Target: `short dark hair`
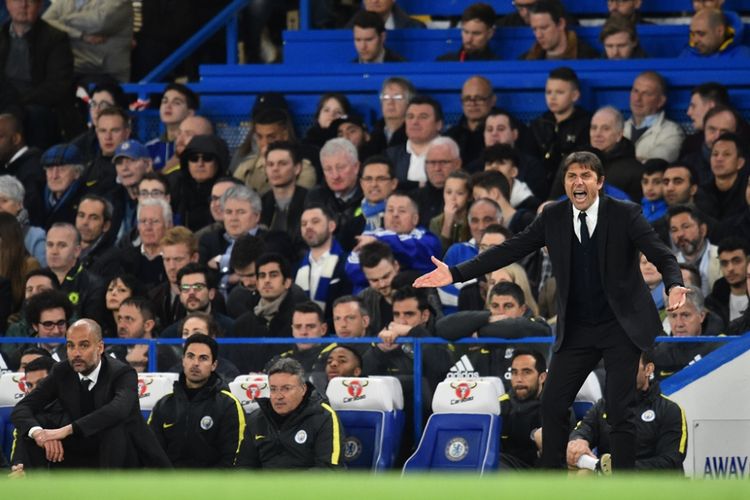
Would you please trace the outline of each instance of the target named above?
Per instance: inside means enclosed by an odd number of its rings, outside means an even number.
[[[557,67],[549,72],[547,80],[560,80],[571,84],[577,91],[580,87],[580,82],[578,77],[576,73],[572,68],[568,67]]]
[[[290,141],[277,141],[269,144],[266,151],[265,156],[267,158],[269,153],[273,151],[278,150],[287,151],[291,158],[294,165],[296,165],[302,162],[302,158],[299,146],[295,143]]]
[[[379,241],[374,241],[365,245],[364,245],[360,251],[359,259],[361,268],[375,268],[383,259],[391,262],[395,261],[394,255],[390,246],[383,242]]]
[[[612,13],[605,22],[600,33],[599,39],[603,44],[607,38],[618,33],[626,33],[633,42],[637,41],[638,37],[635,25],[629,18],[618,13]]]
[[[60,284],[56,275],[51,269],[47,268],[38,268],[27,273],[24,278],[24,287],[30,278],[37,276],[43,276],[49,278],[51,282],[53,289],[59,289]]]
[[[106,92],[110,94],[114,101],[114,105],[126,110],[129,105],[128,99],[122,87],[116,81],[104,81],[96,84],[88,93],[88,94],[92,99],[94,94],[102,92]]]
[[[182,330],[187,320],[195,318],[202,320],[206,323],[208,336],[212,338],[223,337],[223,331],[213,315],[210,314],[203,311],[194,311],[189,313],[178,322],[178,335],[182,335]]]
[[[298,303],[293,307],[293,312],[308,313],[312,313],[316,314],[320,322],[323,323],[325,322],[325,315],[321,307],[316,303],[312,301],[307,301]]]
[[[292,278],[292,271],[290,263],[281,253],[270,252],[261,255],[256,261],[256,273],[259,272],[261,267],[270,263],[277,263],[283,278],[288,279]]]
[[[471,194],[473,186],[471,175],[467,172],[463,170],[457,170],[452,172],[448,175],[446,179],[456,179],[463,180],[466,185],[466,188],[469,194],[468,201],[469,203],[471,200]]]
[[[150,320],[154,320],[156,317],[153,306],[150,300],[149,300],[144,297],[132,296],[122,301],[120,305],[120,309],[123,306],[131,306],[139,310],[141,314],[144,321]]]
[[[123,274],[118,274],[112,277],[107,284],[109,288],[109,285],[116,280],[121,281],[130,291],[132,296],[145,296],[147,293],[147,289],[143,282],[133,275],[128,273],[121,273]]]
[[[365,304],[362,298],[357,296],[351,295],[346,295],[338,297],[333,303],[332,306],[332,311],[337,306],[341,304],[353,302],[357,304],[361,314],[364,315],[370,316],[370,313]]]
[[[151,171],[145,173],[141,179],[138,183],[139,187],[142,182],[152,180],[159,182],[163,185],[164,189],[165,195],[170,195],[170,187],[169,182],[165,175],[160,172]]]
[[[39,371],[45,371],[49,373],[56,362],[51,356],[40,356],[27,364],[25,368],[26,373],[30,372]]]
[[[478,20],[484,24],[489,28],[494,28],[497,19],[497,15],[493,7],[489,4],[480,2],[472,4],[465,8],[461,17],[461,22],[464,23],[474,20]]]
[[[177,284],[179,285],[182,279],[185,275],[196,274],[203,274],[206,280],[207,287],[210,289],[215,289],[218,284],[218,279],[216,275],[216,272],[204,264],[190,262],[180,269],[177,274]]]
[[[722,142],[731,142],[735,144],[737,151],[738,157],[742,158],[746,157],[743,140],[739,135],[735,133],[728,132],[722,134],[714,141],[714,145],[712,147],[712,151],[717,143]]]
[[[647,70],[642,72],[636,76],[636,79],[641,77],[649,79],[655,82],[659,88],[661,95],[665,96],[667,92],[667,84],[665,78],[659,73],[655,71],[651,70]]]
[[[203,344],[208,346],[211,352],[212,357],[212,361],[217,361],[218,357],[218,344],[215,339],[207,335],[201,334],[194,334],[186,339],[183,345],[183,356],[187,351],[188,347],[193,344]]]
[[[644,174],[651,175],[657,173],[662,173],[665,171],[669,164],[667,161],[660,158],[653,158],[646,160],[643,164]]]
[[[300,385],[305,385],[305,371],[301,364],[296,360],[292,358],[281,358],[269,368],[268,372],[269,380],[272,375],[279,373],[294,375],[299,379]]]
[[[429,96],[425,95],[415,95],[409,102],[408,107],[414,105],[427,105],[432,106],[436,121],[444,121],[444,116],[442,107],[440,103],[435,99]]]
[[[80,200],[78,204],[79,208],[81,203],[87,200],[98,202],[103,205],[103,213],[102,217],[105,222],[109,222],[112,220],[114,208],[112,203],[108,200],[100,195],[90,193],[84,195]]]
[[[22,357],[26,355],[37,355],[45,357],[51,358],[51,353],[45,349],[34,345],[35,346],[27,347],[22,351],[21,356]]]
[[[525,305],[525,299],[524,292],[518,284],[511,282],[497,282],[492,288],[490,292],[490,297],[499,295],[510,296],[516,301],[519,306]]]
[[[236,239],[230,257],[230,267],[234,269],[241,269],[245,268],[257,260],[266,250],[266,245],[263,239],[254,235],[246,234]]]
[[[388,173],[391,178],[396,178],[396,172],[395,167],[393,163],[387,156],[383,155],[373,155],[370,156],[362,162],[360,170],[363,174],[366,167],[373,164],[385,164],[388,169]]]
[[[120,117],[123,121],[124,127],[129,128],[131,127],[131,120],[129,114],[122,108],[115,106],[103,109],[99,113],[99,118],[106,116],[116,116]]]
[[[547,368],[546,358],[538,351],[534,349],[519,349],[515,349],[511,358],[511,364],[517,357],[525,355],[532,356],[535,360],[535,368],[539,374],[546,372]]]
[[[563,178],[571,165],[578,164],[593,171],[597,175],[597,179],[604,177],[604,171],[601,159],[595,153],[588,151],[580,151],[571,153],[563,160],[562,170]]]
[[[356,349],[353,345],[345,344],[335,344],[328,354],[330,356],[333,351],[337,349],[344,349],[348,351],[352,354],[355,359],[356,363],[356,367],[363,369],[363,357]]]
[[[26,319],[29,325],[33,325],[39,323],[42,312],[52,309],[61,308],[65,311],[66,320],[71,321],[73,313],[73,307],[66,293],[60,290],[46,290],[30,298],[26,304],[25,313]]]
[[[484,171],[478,172],[472,175],[472,181],[474,188],[479,187],[488,190],[488,191],[494,188],[499,190],[506,200],[510,200],[510,185],[505,175],[497,171],[489,170],[491,171]]]
[[[672,218],[678,215],[685,213],[687,214],[700,225],[707,224],[706,218],[700,210],[691,205],[685,204],[677,204],[679,205],[674,205],[668,208],[667,213],[667,221],[670,222]]]
[[[385,32],[385,23],[382,17],[378,14],[362,9],[352,18],[352,23],[353,27],[357,27],[365,29],[375,29],[378,35],[379,35]]]
[[[484,234],[501,234],[507,238],[505,239],[509,239],[513,236],[513,232],[509,229],[501,224],[491,224],[484,229]]]
[[[734,117],[736,129],[740,129],[739,128],[742,122],[742,118],[736,110],[732,107],[721,104],[717,104],[706,112],[704,116],[703,121],[704,127],[708,120],[721,113],[728,112]]]
[[[549,14],[555,24],[559,24],[561,20],[563,20],[565,16],[565,11],[563,5],[557,0],[537,0],[534,5],[530,9],[530,14]]]
[[[427,294],[424,289],[417,289],[410,285],[406,285],[395,290],[392,297],[392,304],[406,300],[411,299],[416,299],[419,311],[431,310],[429,303]]]
[[[253,122],[254,124],[271,125],[279,124],[285,127],[289,119],[289,115],[287,111],[281,108],[266,108],[261,111],[254,117]]]
[[[727,88],[722,84],[715,82],[706,82],[694,87],[691,92],[691,95],[697,94],[704,100],[713,102],[718,105],[730,106],[730,97]]]
[[[328,220],[336,220],[335,215],[332,210],[328,206],[321,203],[310,203],[305,206],[303,212],[310,210],[317,209],[321,211]]]
[[[520,125],[519,121],[507,110],[502,108],[493,107],[484,119],[486,124],[486,119],[492,116],[507,116],[508,118],[509,124],[512,130],[518,130]]]
[[[167,91],[171,90],[175,91],[179,93],[185,98],[188,109],[193,110],[197,110],[200,106],[200,100],[199,95],[187,86],[179,83],[170,83],[166,85],[162,97]]]
[[[742,250],[747,257],[750,253],[748,250],[748,245],[745,239],[737,236],[727,236],[719,242],[718,247],[718,254],[729,251]]]
[[[678,267],[682,270],[687,271],[690,275],[693,282],[692,284],[698,288],[702,287],[702,277],[697,267],[691,264],[685,262],[681,262],[683,263],[678,263]]]
[[[689,174],[689,178],[688,181],[691,186],[698,184],[698,176],[692,166],[682,162],[676,161],[665,166],[665,170],[673,168],[683,168],[687,170]]]
[[[511,162],[514,166],[519,167],[520,161],[520,157],[518,152],[514,147],[507,144],[502,144],[498,143],[484,149],[482,155],[484,164]]]

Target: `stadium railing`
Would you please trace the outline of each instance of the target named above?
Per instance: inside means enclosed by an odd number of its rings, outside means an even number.
[[[490,338],[467,338],[452,342],[439,338],[423,338],[401,337],[396,342],[400,344],[412,344],[413,353],[414,409],[413,427],[415,436],[421,436],[423,428],[422,376],[423,372],[423,349],[424,345],[449,344],[459,345],[474,344],[499,345],[508,344],[552,344],[554,337],[530,337],[518,339]],[[149,351],[147,372],[156,372],[157,349],[158,345],[182,345],[185,339],[179,338],[136,339],[105,338],[105,345],[149,345]],[[218,344],[297,344],[300,339],[290,338],[217,338]],[[656,342],[676,342],[695,343],[718,342],[723,343],[732,341],[740,337],[725,336],[674,337],[661,336],[656,338]],[[381,342],[378,337],[351,338],[323,337],[321,338],[306,338],[304,343],[327,344],[369,344]],[[0,344],[38,344],[41,339],[37,337],[0,337]],[[43,344],[65,343],[65,338],[43,338]]]

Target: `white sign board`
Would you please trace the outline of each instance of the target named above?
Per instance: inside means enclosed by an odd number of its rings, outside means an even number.
[[[703,479],[750,479],[750,420],[693,420],[692,425],[693,441],[693,477]]]

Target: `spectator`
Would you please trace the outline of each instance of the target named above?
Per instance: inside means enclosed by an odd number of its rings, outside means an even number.
[[[281,359],[269,369],[270,398],[258,398],[260,409],[249,416],[245,435],[237,462],[238,467],[264,469],[341,468],[340,458],[343,433],[336,413],[310,383],[305,383],[305,373],[300,364],[293,359]],[[274,435],[279,437],[271,439]]]
[[[385,47],[386,38],[387,36],[383,19],[380,15],[364,10],[357,13],[351,20],[354,45],[358,56],[351,62],[360,63],[368,63],[401,62],[405,61],[402,56]]]
[[[36,346],[48,351],[55,361],[60,361],[66,359],[66,351],[63,343],[43,343],[42,339],[63,337],[68,326],[76,316],[72,305],[64,292],[54,289],[41,292],[28,299],[25,310],[25,320],[30,329],[29,336],[39,337],[40,341]],[[18,351],[9,357],[13,361],[20,359],[20,353],[29,345],[22,345]]]
[[[0,175],[12,175],[23,185],[25,191],[23,195],[22,206],[27,212],[26,216],[33,225],[42,225],[44,218],[43,209],[44,205],[43,194],[45,177],[41,164],[41,152],[36,148],[27,146],[21,121],[13,115],[5,113],[0,115]]]
[[[292,334],[296,339],[320,338],[326,335],[328,325],[324,317],[323,311],[317,303],[310,301],[295,304],[292,319]],[[267,366],[268,370],[280,359],[293,359],[301,364],[307,374],[312,373],[313,367],[330,348],[323,343],[308,343],[300,342],[293,345],[291,349],[285,351],[270,360]]]
[[[497,171],[485,171],[472,175],[472,198],[476,200],[484,199],[488,199],[495,203],[501,212],[501,223],[514,234],[520,232],[534,220],[536,214],[535,210],[530,210],[522,208],[517,209],[512,206],[510,202],[510,186],[505,176],[501,173]],[[487,220],[486,224],[492,223]]]
[[[356,148],[348,141],[342,137],[329,140],[321,150],[320,155],[325,183],[313,188],[308,192],[304,205],[320,204],[328,208],[336,217],[336,226],[339,230],[349,224],[354,218],[363,198],[363,194],[358,182],[360,167]]]
[[[343,344],[331,349],[326,359],[325,371],[327,382],[336,377],[359,377],[363,375],[362,366],[363,363],[361,354],[354,348],[354,345],[347,344]]]
[[[530,14],[537,0],[513,0],[511,3],[516,10],[504,16],[497,22],[497,26],[502,28],[509,27],[526,27],[530,25]],[[577,20],[566,12],[565,17],[568,26],[574,26],[579,24]]]
[[[459,170],[451,173],[446,180],[443,193],[444,197],[444,209],[442,213],[432,218],[429,225],[429,230],[440,238],[443,254],[453,244],[470,240],[470,233],[468,223],[468,209],[471,201],[472,189],[471,177],[464,171]]]
[[[33,336],[34,331],[27,320],[27,310],[30,299],[34,296],[46,290],[55,290],[59,289],[59,284],[55,275],[52,271],[47,268],[41,268],[30,271],[24,278],[24,298],[19,316],[10,324],[5,332],[5,336],[10,337],[26,337]],[[0,347],[0,351],[4,354],[6,359],[12,359],[13,354],[16,350],[16,346],[12,344],[6,344]]]
[[[315,120],[312,126],[307,130],[303,139],[303,143],[311,145],[320,148],[329,140],[335,137],[335,131],[330,129],[330,124],[336,119],[344,115],[348,115],[352,110],[349,101],[345,95],[338,93],[327,93],[320,97],[315,114]]]
[[[100,277],[90,271],[83,268],[78,260],[80,253],[80,235],[73,225],[66,223],[54,223],[47,233],[47,247],[46,258],[48,267],[55,273],[62,290],[67,294],[70,302],[74,305],[77,317],[92,318],[101,324],[106,315],[104,300],[104,290],[105,284]]]
[[[443,191],[449,175],[461,169],[462,163],[458,146],[451,138],[440,136],[435,138],[428,144],[424,157],[424,170],[426,177],[426,182],[420,187],[412,192],[412,196],[416,201],[419,208],[419,224],[427,227],[431,220],[442,212],[444,207]]]
[[[647,220],[652,224],[661,219],[666,215],[667,205],[663,195],[663,176],[668,163],[660,159],[648,160],[643,164],[643,173],[641,183],[643,194],[643,198],[641,202],[643,213]]]
[[[9,175],[0,175],[0,213],[6,213],[15,217],[21,227],[23,240],[26,251],[31,256],[35,258],[42,267],[46,265],[45,245],[46,235],[44,229],[31,225],[28,213],[24,206],[25,190],[23,185],[20,180],[13,176]]]
[[[74,223],[76,216],[75,208],[86,189],[86,185],[81,180],[84,168],[78,148],[71,144],[59,144],[49,149],[43,154],[41,163],[46,175],[46,186],[44,190],[44,218],[43,227],[48,228],[58,222]]]
[[[658,381],[651,381],[655,369],[653,350],[648,350],[641,354],[637,376],[638,403],[634,414],[643,416],[636,420],[636,470],[647,471],[675,469],[681,471],[686,452],[687,436],[687,427],[684,412],[678,404],[662,395]],[[606,419],[604,399],[601,399],[589,410],[570,436],[567,451],[567,462],[569,467],[599,469],[604,470],[604,456],[610,452],[609,435],[611,429]],[[597,458],[591,449],[598,449],[600,464],[596,464]]]
[[[741,18],[734,12],[708,8],[704,8],[696,12],[690,23],[690,35],[689,46],[682,51],[679,57],[684,58],[718,58],[722,59],[739,58],[745,58],[750,56],[750,48],[741,44],[744,27]]]
[[[265,252],[266,246],[264,241],[256,236],[246,235],[241,237],[236,241],[230,257],[230,265],[238,278],[238,283],[231,291],[227,299],[227,312],[229,316],[235,319],[252,309],[256,306],[260,298],[257,289],[256,260]]]
[[[295,137],[289,133],[287,128],[290,120],[288,113],[280,109],[268,109],[258,113],[255,119],[252,136],[257,144],[257,152],[250,154],[242,159],[234,171],[233,176],[242,181],[261,195],[263,195],[272,189],[265,166],[269,146],[277,142],[288,144],[295,144]],[[303,150],[298,146],[298,159],[301,166],[300,172],[296,174],[295,183],[306,189],[310,189],[315,186],[317,178],[314,165],[307,158],[303,157]]]
[[[702,282],[702,291],[704,297],[709,293],[714,284],[720,277],[720,267],[717,247],[710,242],[707,237],[707,226],[704,216],[696,209],[688,205],[676,205],[670,207],[668,211],[669,225],[673,244],[678,250],[676,254],[678,262],[684,262],[694,265],[699,271]]]
[[[211,188],[209,208],[213,222],[195,231],[194,235],[198,241],[205,235],[217,231],[223,231],[224,227],[224,214],[221,202],[223,195],[231,188],[238,186],[242,186],[242,182],[232,177],[218,177]]]
[[[700,185],[695,197],[696,207],[709,217],[719,220],[745,212],[748,205],[745,199],[745,191],[748,176],[745,167],[746,160],[742,140],[738,135],[731,133],[726,133],[721,135],[715,140],[711,149],[711,169],[714,179]]]
[[[127,274],[118,274],[110,280],[106,290],[105,301],[106,308],[111,314],[111,318],[107,316],[107,321],[103,321],[102,326],[102,331],[105,338],[117,337],[118,317],[118,312],[123,302],[127,299],[134,297],[142,297],[146,293],[146,289],[133,275]]]
[[[116,233],[112,228],[113,218],[113,207],[110,201],[98,195],[88,194],[81,198],[76,217],[75,226],[81,236],[81,247],[80,262],[86,270],[95,266],[97,261],[110,250],[115,241]]]
[[[73,51],[75,71],[76,76],[85,82],[97,80],[104,77],[112,77],[122,83],[130,81],[130,53],[132,41],[133,17],[132,3],[124,0],[105,1],[99,0],[57,0],[43,13],[43,19],[51,25],[69,35]]]
[[[198,334],[202,334],[214,339],[222,337],[224,333],[212,315],[204,312],[196,311],[188,314],[183,318],[179,322],[178,328],[183,339],[187,339],[192,336]],[[222,357],[222,353],[231,354],[231,350],[237,346],[224,344],[223,347],[219,346],[219,354],[216,359],[217,365],[215,372],[226,382],[233,381],[240,373],[236,366],[230,361],[226,357]],[[169,371],[173,373],[180,373],[182,370],[182,363],[178,361]]]
[[[121,86],[115,80],[104,80],[92,88],[88,93],[88,114],[89,120],[87,129],[71,141],[71,142],[77,146],[83,155],[85,165],[89,163],[95,159],[99,152],[99,146],[96,131],[96,123],[101,112],[105,109],[115,107],[122,109],[129,109],[129,102]]]
[[[628,18],[613,12],[604,24],[600,33],[599,38],[604,48],[604,56],[609,60],[632,59],[642,59],[648,56],[640,45],[638,35],[635,26]],[[635,3],[633,2],[621,3],[618,2],[608,2],[610,7]]]
[[[692,88],[690,102],[686,113],[692,122],[693,133],[687,136],[682,145],[680,152],[679,157],[682,158],[691,153],[700,153],[704,143],[703,127],[705,114],[712,108],[717,105],[730,106],[729,96],[726,88],[721,84],[714,82],[708,82]]]
[[[160,399],[154,407],[148,420],[148,424],[173,465],[178,468],[228,468],[234,466],[243,438],[245,423],[245,414],[238,399],[227,390],[225,383],[216,372],[218,363],[218,345],[214,339],[205,334],[193,334],[185,341],[180,378],[174,384],[174,392]]]
[[[181,218],[182,223],[192,231],[196,231],[212,222],[210,210],[210,199],[212,188],[216,180],[226,175],[229,159],[228,148],[224,140],[214,135],[196,136],[189,143],[180,159],[181,167],[173,204]]]
[[[558,67],[549,73],[545,86],[545,102],[548,110],[531,122],[530,128],[536,148],[536,156],[542,160],[549,184],[555,178],[561,161],[566,155],[587,145],[589,141],[588,132],[590,128],[591,117],[590,113],[577,105],[580,98],[580,88],[577,73],[568,67]]]
[[[125,110],[113,106],[100,111],[96,126],[96,130],[99,152],[87,166],[81,178],[87,186],[91,186],[91,191],[106,197],[112,197],[117,187],[116,181],[117,173],[113,160],[116,151],[119,146],[129,139],[131,131],[130,117]]]
[[[180,290],[177,278],[179,271],[189,263],[197,263],[199,258],[198,247],[198,240],[188,229],[182,226],[178,226],[168,229],[160,241],[162,260],[166,279],[150,290],[148,294],[152,302],[159,325],[171,325],[185,315],[185,311],[180,300]]]
[[[0,105],[4,112],[13,112],[19,116],[25,115],[25,136],[31,146],[46,149],[62,139],[61,131],[68,140],[80,132],[82,125],[75,109],[73,79],[74,66],[70,38],[63,32],[40,18],[44,3],[40,0],[33,0],[28,3],[18,2],[5,2],[10,19],[0,30],[0,61],[6,85]]]
[[[719,9],[724,5],[724,0],[692,0],[693,8],[696,13],[702,10],[707,9]]]
[[[663,197],[668,208],[676,205],[693,204],[698,185],[696,176],[692,169],[677,162],[677,163],[668,164],[665,169],[662,178]],[[672,243],[668,212],[663,217],[652,222],[652,226],[665,244],[672,247]]]
[[[426,26],[422,22],[409,16],[394,0],[363,0],[362,4],[364,10],[377,14],[382,17],[386,30],[399,29],[423,28]],[[346,26],[351,27],[354,19],[353,17]]]
[[[295,279],[295,283],[308,295],[309,299],[319,306],[325,314],[326,321],[331,322],[332,310],[332,303],[337,297],[351,293],[352,286],[345,270],[346,260],[344,251],[333,235],[336,229],[336,225],[333,214],[325,207],[321,205],[309,205],[302,214],[300,225],[302,236],[308,249],[298,266]]]
[[[520,58],[527,60],[554,59],[574,60],[579,59],[595,59],[600,57],[596,50],[580,39],[574,31],[569,30],[562,4],[555,0],[537,0],[531,10],[529,23],[536,40],[535,44],[525,53]]]
[[[381,152],[385,151],[388,147],[405,144],[407,140],[405,125],[405,119],[407,107],[411,100],[416,94],[416,90],[408,79],[397,77],[389,77],[383,81],[379,97],[381,105],[382,118],[377,121],[372,128],[370,142],[373,149]]]
[[[655,158],[660,158],[670,162],[676,161],[684,135],[683,131],[678,124],[666,119],[664,108],[667,100],[666,93],[666,82],[660,73],[652,71],[647,71],[638,75],[633,84],[630,95],[630,108],[632,115],[625,125],[624,136],[635,144],[636,152],[636,158],[640,161]]]
[[[337,298],[332,305],[333,312],[334,332],[337,337],[342,338],[357,338],[364,337],[367,333],[370,323],[371,315],[362,298],[351,295],[346,295]],[[366,350],[367,346],[359,344],[349,344],[347,345],[361,355]]]
[[[148,141],[146,145],[153,161],[153,168],[158,171],[162,169],[170,158],[175,155],[175,144],[181,123],[187,118],[196,114],[200,106],[199,96],[191,89],[183,84],[171,83],[166,86],[160,102],[159,113],[161,122],[164,127],[164,133],[159,137]]]
[[[641,253],[639,263],[640,271],[644,281],[650,290],[652,298],[660,314],[665,313],[665,300],[667,296],[665,290],[665,286],[661,275],[655,265],[647,260],[646,256]]]
[[[15,217],[8,213],[0,212],[0,331],[5,332],[9,316],[19,313],[24,296],[24,276],[30,271],[39,267],[39,263],[32,257],[28,256],[23,242],[22,229]]]
[[[536,210],[541,202],[532,191],[528,184],[519,178],[519,171],[521,163],[521,154],[510,145],[498,143],[485,149],[483,153],[484,167],[484,171],[498,171],[504,175],[510,186],[510,196],[509,201],[512,207],[518,209],[523,209]]]
[[[180,122],[174,142],[174,152],[171,158],[167,159],[160,171],[167,176],[171,176],[180,170],[180,158],[192,138],[197,135],[214,135],[215,131],[214,126],[210,119],[203,116],[191,115],[185,118]]]
[[[69,362],[56,364],[44,384],[17,404],[13,412],[12,420],[20,436],[27,436],[45,449],[47,458],[51,463],[64,461],[65,467],[112,468],[169,466],[169,461],[148,430],[138,407],[137,379],[135,371],[119,361],[103,356],[104,346],[100,330],[94,320],[84,319],[72,324],[66,335]],[[55,400],[59,400],[66,413],[73,419],[71,423],[59,428],[42,428],[35,415]],[[81,377],[89,382],[80,383]]]
[[[611,19],[617,15],[622,17],[634,25],[642,23],[646,23],[641,16],[639,10],[641,8],[642,0],[609,0],[607,4],[610,14],[608,19]]]
[[[746,240],[736,237],[727,237],[718,244],[718,251],[719,261],[722,277],[715,282],[712,288],[711,294],[706,297],[706,304],[709,309],[718,313],[726,325],[742,316],[744,311],[748,309],[748,292],[745,272],[749,260]]]
[[[365,159],[380,152],[376,145],[371,143],[370,136],[363,118],[359,114],[352,112],[351,114],[342,116],[331,122],[330,128],[335,131],[337,137],[344,138],[348,140],[357,148],[359,157]]]
[[[146,147],[136,140],[126,140],[117,146],[112,161],[115,166],[117,184],[122,187],[116,189],[113,195],[117,212],[114,226],[120,237],[129,235],[136,226],[136,213],[138,201],[139,185],[145,174],[152,171],[153,163]]]
[[[454,139],[460,148],[462,161],[464,165],[468,164],[479,156],[484,140],[483,124],[486,118],[495,105],[497,99],[493,91],[491,82],[486,78],[478,75],[470,77],[462,85],[461,98],[463,114],[458,123],[446,131],[446,135]]]
[[[704,114],[702,130],[702,137],[703,141],[699,150],[687,154],[679,159],[681,162],[689,166],[697,173],[700,184],[709,184],[714,178],[711,166],[711,152],[714,144],[719,137],[724,134],[736,134],[742,122],[742,118],[733,108],[722,105],[715,105]]]
[[[464,11],[461,18],[461,31],[462,45],[459,51],[445,54],[438,57],[437,61],[456,61],[460,62],[496,60],[500,58],[490,49],[489,45],[495,33],[496,14],[492,6],[486,3],[475,3],[468,6]]]

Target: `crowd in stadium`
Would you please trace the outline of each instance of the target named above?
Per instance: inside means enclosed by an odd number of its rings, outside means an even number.
[[[46,467],[222,467],[281,468],[342,467],[340,423],[324,396],[333,377],[397,375],[409,400],[413,368],[412,346],[395,341],[400,337],[440,337],[452,342],[464,337],[554,337],[557,315],[557,285],[546,248],[479,279],[438,288],[413,288],[414,279],[434,268],[433,256],[454,267],[524,231],[548,205],[564,198],[561,163],[574,151],[594,152],[604,171],[603,194],[640,205],[644,216],[677,258],[688,293],[685,305],[667,312],[668,284],[644,255],[639,269],[661,315],[665,336],[738,335],[750,329],[750,186],[745,166],[750,129],[722,83],[707,79],[691,91],[688,128],[666,118],[667,83],[656,67],[633,78],[628,115],[611,106],[586,110],[581,105],[583,86],[565,60],[647,58],[636,33],[641,0],[605,0],[611,14],[601,27],[602,55],[567,28],[578,23],[556,0],[516,0],[516,12],[500,18],[488,4],[471,4],[460,19],[462,46],[439,61],[495,61],[503,58],[488,47],[496,29],[529,26],[536,40],[522,58],[561,60],[548,76],[543,94],[548,111],[526,124],[498,106],[491,81],[480,74],[466,79],[458,95],[464,114],[457,123],[447,123],[440,102],[397,75],[384,79],[380,93],[381,119],[370,126],[340,92],[321,95],[313,125],[301,135],[295,131],[293,105],[272,89],[256,97],[246,138],[234,152],[220,136],[199,96],[185,83],[167,83],[159,100],[160,136],[135,137],[129,98],[119,85],[146,73],[177,47],[196,26],[158,10],[191,2],[144,1],[131,67],[133,12],[130,0],[56,0],[43,12],[43,0],[5,0],[10,18],[0,33],[0,331],[6,337],[67,337],[67,343],[0,344],[0,372],[25,372],[29,392],[14,414],[17,444],[9,461],[16,473]],[[432,392],[447,377],[497,376],[509,392],[499,400],[504,421],[502,465],[511,468],[534,468],[541,442],[539,405],[551,344],[500,345],[434,344],[423,348],[427,413]],[[664,343],[642,353],[637,383],[639,416],[655,408],[657,419],[638,421],[638,469],[681,469],[685,453],[685,417],[678,405],[660,397],[659,381],[715,350],[714,343]],[[721,10],[722,0],[694,0],[683,58],[740,58],[750,56],[750,48],[741,44],[742,22],[737,13]],[[391,0],[366,0],[347,22],[360,63],[400,62],[404,58],[385,47],[387,30],[425,27]],[[149,371],[148,345],[107,345],[107,338],[183,338],[184,346],[159,346],[155,369],[180,374],[173,393],[159,402],[147,424],[137,410],[136,372]],[[590,451],[608,452],[605,410],[599,402],[572,431],[567,460],[570,467],[607,469]],[[272,396],[248,416],[226,387],[238,374],[268,373]],[[271,11],[287,2],[256,1],[242,26],[247,61],[261,61],[260,33]],[[217,344],[215,338],[296,337],[297,344]],[[328,1],[312,2],[314,21],[330,27]],[[380,337],[376,344],[335,344],[337,338]],[[331,337],[331,344],[304,343],[310,337]],[[157,37],[161,21],[169,22],[165,41]]]

